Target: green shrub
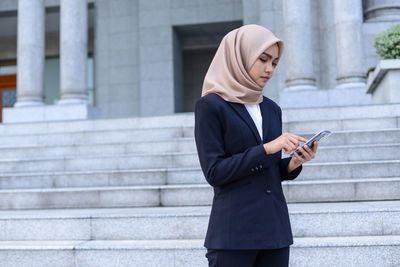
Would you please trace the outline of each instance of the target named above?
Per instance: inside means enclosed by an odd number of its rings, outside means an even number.
[[[374,45],[378,53],[382,59],[400,59],[400,24],[397,24],[385,31],[379,33],[375,36],[375,40]]]

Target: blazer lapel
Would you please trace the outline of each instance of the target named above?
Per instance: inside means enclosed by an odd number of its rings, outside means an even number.
[[[267,107],[266,102],[264,99],[264,101],[260,103],[260,107],[262,118],[263,137],[263,143],[267,141],[268,137],[268,133],[271,114],[269,114],[268,109],[268,105]]]
[[[260,135],[252,118],[248,112],[245,106],[242,104],[230,102],[228,102],[239,115],[245,122],[248,125],[252,131],[254,136],[259,144],[262,144],[262,139],[261,141]],[[263,129],[264,127],[264,118],[263,120]]]

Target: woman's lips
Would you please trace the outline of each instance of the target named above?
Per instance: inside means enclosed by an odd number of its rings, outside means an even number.
[[[262,77],[262,78],[265,82],[269,80],[269,77]]]

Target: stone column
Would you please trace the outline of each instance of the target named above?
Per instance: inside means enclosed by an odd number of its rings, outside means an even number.
[[[58,104],[88,104],[87,79],[87,58],[88,26],[87,4],[87,0],[61,0],[60,9],[61,9],[60,24],[60,89],[61,99]]]
[[[337,82],[337,88],[365,88],[366,72],[363,62],[362,24],[362,0],[334,0],[334,20],[335,24],[336,46]]]
[[[391,22],[400,20],[400,2],[397,0],[364,0],[364,17],[366,21],[371,22],[380,22],[384,21]]]
[[[44,62],[45,40],[45,30],[44,26],[45,16],[44,0],[18,0],[18,17],[17,50],[17,101],[13,107],[34,106],[39,106],[44,105],[43,101],[44,81]]]
[[[286,74],[286,86],[285,90],[317,90],[314,69],[312,36],[311,17],[311,5],[310,0],[283,0],[284,36],[285,48],[284,52],[286,60],[285,64]]]

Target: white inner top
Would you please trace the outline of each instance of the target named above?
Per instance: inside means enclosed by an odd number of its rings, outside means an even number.
[[[262,141],[263,139],[262,120],[262,117],[260,108],[259,104],[245,104],[245,106],[247,110],[252,118],[256,126],[261,138]]]

